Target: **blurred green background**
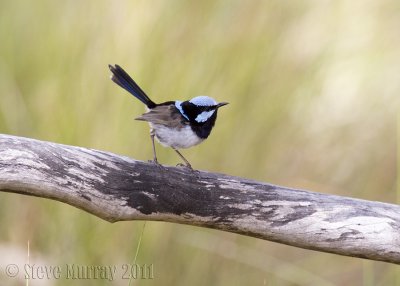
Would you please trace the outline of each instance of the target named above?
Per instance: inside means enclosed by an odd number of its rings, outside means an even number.
[[[147,124],[133,120],[145,110],[142,104],[109,80],[108,64],[120,63],[155,101],[184,100],[199,95],[207,95],[232,104],[221,110],[211,137],[205,143],[182,152],[196,169],[220,172],[293,187],[334,194],[393,203],[400,202],[400,193],[396,191],[396,116],[400,87],[400,16],[400,1],[199,1],[167,0],[117,1],[95,0],[80,1],[20,0],[0,0],[0,133],[16,135],[109,151],[142,160],[150,159],[152,155]],[[400,285],[400,269],[393,265],[315,252],[223,232],[161,222],[147,222],[137,263],[154,264],[154,278],[132,281],[136,285]],[[31,260],[47,265],[119,265],[132,262],[144,222],[123,222],[111,224],[64,204],[37,198],[0,193],[0,280],[10,285],[23,285],[23,276],[8,279],[3,271],[7,263],[25,262],[27,243],[29,239]],[[104,280],[32,280],[29,285],[129,285],[119,274],[112,283]],[[158,146],[159,161],[170,166],[179,163],[179,158],[172,150]]]

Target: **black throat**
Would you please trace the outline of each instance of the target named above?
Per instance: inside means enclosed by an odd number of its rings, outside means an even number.
[[[188,101],[186,101],[181,104],[182,109],[190,123],[192,129],[199,138],[205,139],[209,136],[213,127],[214,127],[217,116],[217,109],[213,106],[197,106]],[[208,112],[214,110],[214,112],[205,122],[199,122],[195,119],[203,112]]]
[[[213,114],[207,121],[203,122],[200,123],[194,120],[192,121],[191,119],[190,124],[190,125],[192,129],[196,134],[199,137],[203,139],[206,139],[210,134],[213,127],[214,127],[217,116],[217,110],[215,110],[215,112]]]

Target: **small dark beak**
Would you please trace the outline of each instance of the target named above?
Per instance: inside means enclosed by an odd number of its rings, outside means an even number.
[[[224,106],[230,103],[227,102],[222,102],[217,104],[217,108]]]

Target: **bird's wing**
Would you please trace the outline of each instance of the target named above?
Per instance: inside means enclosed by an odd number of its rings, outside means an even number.
[[[180,113],[178,109],[173,105],[160,105],[153,108],[148,112],[135,119],[137,120],[146,121],[151,123],[163,125],[172,128],[182,128],[189,123]]]

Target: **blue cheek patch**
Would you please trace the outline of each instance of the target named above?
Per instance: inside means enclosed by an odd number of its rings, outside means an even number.
[[[184,116],[188,121],[189,119],[185,113],[184,112],[181,105],[183,103],[180,101],[176,101],[175,103],[175,107],[179,110],[182,116]]]
[[[196,118],[195,119],[196,121],[200,123],[203,122],[207,121],[213,114],[216,111],[214,110],[210,111],[203,111],[202,113],[198,114]]]

